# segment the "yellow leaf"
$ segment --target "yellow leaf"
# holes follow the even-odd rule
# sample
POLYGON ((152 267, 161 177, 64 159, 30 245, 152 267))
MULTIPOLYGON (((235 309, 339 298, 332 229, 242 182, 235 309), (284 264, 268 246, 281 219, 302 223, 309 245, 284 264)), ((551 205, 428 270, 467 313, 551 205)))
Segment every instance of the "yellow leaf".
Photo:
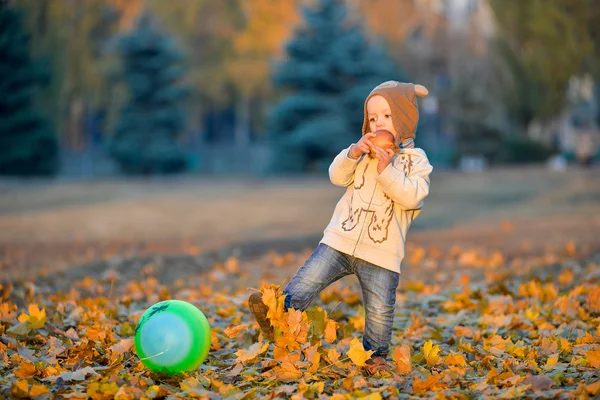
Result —
POLYGON ((337 338, 337 330, 338 324, 334 320, 328 319, 327 322, 325 329, 324 336, 325 341, 329 343, 333 343, 337 338))
POLYGON ((553 367, 557 364, 559 356, 559 354, 556 354, 549 357, 544 367, 548 369, 553 367))
POLYGON ((382 400, 382 397, 380 393, 379 392, 375 392, 368 395, 360 397, 358 397, 358 399, 363 400, 382 400))
POLYGON ((466 360, 465 360, 463 355, 461 354, 450 354, 452 355, 448 355, 445 359, 444 362, 446 365, 465 366, 467 365, 466 360))
POLYGON ((22 361, 17 369, 13 370, 13 373, 19 378, 27 378, 33 376, 36 372, 36 370, 35 365, 27 361, 22 361))
POLYGON ((28 397, 29 395, 29 386, 27 381, 25 380, 21 380, 13 382, 11 389, 11 394, 16 397, 21 398, 28 397))
POLYGON ((273 284, 271 287, 261 289, 263 296, 262 298, 263 302, 268 308, 267 316, 270 321, 272 326, 277 327, 284 333, 287 333, 288 326, 284 316, 284 303, 285 297, 279 294, 279 288, 273 284))
POLYGON ((597 350, 592 350, 585 352, 585 357, 588 364, 590 366, 593 368, 600 368, 600 349, 595 349, 597 350))
POLYGON ((29 306, 30 322, 33 329, 37 329, 43 327, 46 321, 46 313, 45 309, 40 309, 34 304, 30 304, 29 306))
POLYGON ((246 362, 251 360, 255 358, 260 354, 264 353, 267 349, 269 345, 269 341, 264 343, 264 345, 262 341, 254 344, 247 350, 241 349, 235 353, 238 357, 237 362, 246 362))
POLYGON ((230 338, 234 338, 238 336, 243 330, 247 329, 248 326, 244 324, 233 327, 227 327, 224 331, 225 334, 230 338))
POLYGON ((407 373, 411 372, 412 368, 411 355, 411 351, 410 346, 405 344, 400 347, 396 347, 394 350, 393 357, 396 367, 396 371, 399 373, 407 373))
POLYGON ((364 332, 365 326, 365 317, 359 314, 348 318, 349 321, 354 327, 357 332, 364 332))
POLYGON ((360 366, 364 366, 366 361, 370 358, 374 351, 370 350, 365 352, 362 342, 357 339, 358 338, 353 338, 350 344, 350 348, 347 354, 355 365, 360 366))
POLYGON ((441 349, 439 345, 434 345, 432 341, 430 340, 423 345, 423 354, 426 361, 428 365, 432 366, 438 364, 441 360, 438 354, 441 349))
POLYGON ((31 387, 29 392, 29 396, 33 397, 38 396, 45 394, 49 392, 49 390, 46 386, 34 383, 31 387))
POLYGON ((569 353, 571 351, 572 347, 570 343, 567 339, 560 337, 559 340, 561 352, 569 353))

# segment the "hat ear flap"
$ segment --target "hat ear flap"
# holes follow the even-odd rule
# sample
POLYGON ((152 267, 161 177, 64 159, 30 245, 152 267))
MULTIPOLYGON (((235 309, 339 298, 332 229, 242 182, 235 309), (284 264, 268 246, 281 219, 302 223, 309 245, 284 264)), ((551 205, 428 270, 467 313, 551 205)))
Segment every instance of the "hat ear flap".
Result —
POLYGON ((419 84, 415 84, 414 86, 415 94, 419 96, 420 97, 425 97, 427 96, 429 92, 428 91, 424 86, 419 84))

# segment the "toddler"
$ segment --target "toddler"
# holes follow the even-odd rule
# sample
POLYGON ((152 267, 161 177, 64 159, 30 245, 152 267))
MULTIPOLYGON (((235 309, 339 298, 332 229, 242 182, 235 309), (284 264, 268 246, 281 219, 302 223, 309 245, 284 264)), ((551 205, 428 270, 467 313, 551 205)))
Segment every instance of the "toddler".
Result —
MULTIPOLYGON (((329 167, 329 176, 332 184, 348 188, 337 204, 332 217, 317 248, 284 288, 285 307, 304 311, 318 294, 329 285, 347 275, 354 274, 359 280, 365 313, 364 349, 374 351, 366 369, 371 373, 389 369, 386 359, 389 350, 395 309, 396 293, 408 229, 423 207, 423 201, 429 193, 431 166, 424 151, 414 146, 414 139, 419 116, 416 95, 427 96, 427 89, 420 85, 388 81, 374 88, 365 100, 362 139, 339 152, 329 167), (369 139, 374 136, 374 132, 383 129, 391 132, 395 139, 394 149, 384 149, 373 145, 369 139)), ((268 310, 262 301, 262 293, 253 293, 249 299, 249 306, 265 337, 273 339, 273 329, 266 315, 268 310)))

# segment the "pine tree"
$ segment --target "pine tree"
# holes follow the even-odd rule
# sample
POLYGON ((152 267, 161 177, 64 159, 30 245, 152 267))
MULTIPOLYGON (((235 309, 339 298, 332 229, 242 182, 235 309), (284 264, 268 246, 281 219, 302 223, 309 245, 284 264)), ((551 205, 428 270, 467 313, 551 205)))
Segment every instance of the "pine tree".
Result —
POLYGON ((185 115, 182 102, 188 90, 177 84, 184 74, 182 65, 183 55, 171 39, 157 30, 149 14, 144 14, 140 19, 136 30, 121 38, 118 46, 123 62, 123 78, 130 91, 130 101, 122 108, 110 147, 111 153, 118 162, 125 173, 148 174, 173 173, 186 169, 186 154, 178 143, 178 138, 183 132, 185 124, 185 115))
POLYGON ((29 52, 29 36, 24 30, 21 14, 6 3, 0 1, 0 174, 5 175, 30 176, 39 175, 54 175, 58 170, 58 144, 51 125, 36 109, 34 103, 35 86, 44 83, 46 77, 41 64, 32 61, 29 52))
POLYGON ((336 154, 343 148, 358 140, 361 135, 364 101, 369 92, 379 83, 389 80, 403 80, 403 74, 391 61, 381 44, 370 42, 365 35, 361 23, 349 19, 349 11, 343 0, 319 0, 315 6, 303 8, 304 24, 297 29, 292 39, 286 46, 286 60, 276 68, 273 79, 276 87, 290 93, 272 111, 269 124, 269 136, 272 144, 273 156, 271 168, 275 172, 298 172, 325 171, 336 154))

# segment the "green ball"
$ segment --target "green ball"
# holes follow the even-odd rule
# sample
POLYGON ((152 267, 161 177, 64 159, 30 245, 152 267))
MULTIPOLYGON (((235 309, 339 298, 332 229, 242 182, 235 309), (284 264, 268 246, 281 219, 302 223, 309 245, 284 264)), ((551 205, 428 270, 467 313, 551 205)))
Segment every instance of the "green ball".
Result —
POLYGON ((190 372, 196 370, 202 363, 208 354, 211 344, 211 333, 210 326, 206 317, 197 307, 187 302, 179 300, 167 300, 155 304, 144 312, 136 327, 134 341, 134 345, 140 361, 149 369, 156 372, 172 375, 182 372, 190 372))

